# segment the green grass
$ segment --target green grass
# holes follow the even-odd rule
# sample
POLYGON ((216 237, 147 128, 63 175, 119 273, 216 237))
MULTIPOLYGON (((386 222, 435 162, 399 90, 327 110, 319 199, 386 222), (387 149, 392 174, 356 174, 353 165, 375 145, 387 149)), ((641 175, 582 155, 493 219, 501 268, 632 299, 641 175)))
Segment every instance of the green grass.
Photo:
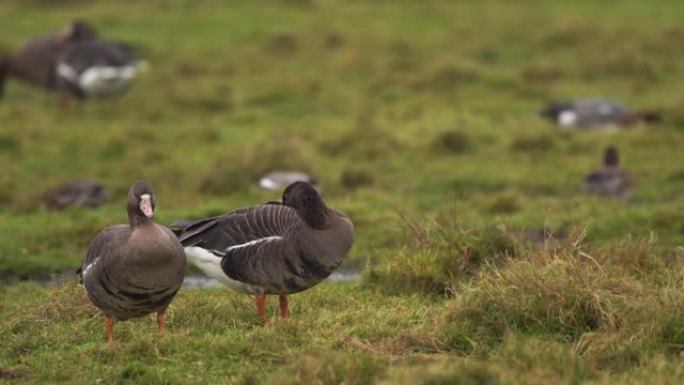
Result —
POLYGON ((604 2, 496 1, 473 2, 407 1, 352 2, 301 0, 220 2, 179 0, 134 2, 18 0, 0 2, 0 52, 6 52, 30 36, 63 27, 75 16, 91 20, 106 37, 129 40, 141 46, 152 66, 124 98, 113 103, 93 101, 60 112, 56 96, 10 80, 0 107, 0 262, 0 381, 11 383, 223 383, 386 384, 669 383, 684 372, 679 355, 684 345, 681 258, 684 254, 684 117, 681 93, 684 3, 669 0, 604 2), (366 267, 361 283, 326 284, 293 297, 292 319, 260 327, 250 299, 224 290, 183 290, 171 307, 169 333, 159 339, 152 318, 117 324, 115 345, 106 344, 101 320, 72 280, 52 289, 15 281, 76 270, 90 241, 104 226, 125 222, 124 197, 133 180, 144 177, 154 185, 158 199, 157 222, 167 225, 177 219, 215 215, 243 206, 279 198, 279 193, 259 191, 254 182, 263 171, 292 167, 313 173, 323 184, 326 203, 352 216, 358 237, 346 264, 366 267), (664 116, 663 124, 611 133, 563 131, 538 118, 537 111, 548 100, 581 96, 616 96, 635 109, 659 109, 664 116), (583 196, 581 178, 601 161, 604 146, 615 144, 636 181, 633 200, 626 204, 583 196), (51 212, 39 200, 44 191, 63 181, 86 177, 98 179, 112 192, 113 200, 98 209, 51 212), (557 239, 542 248, 527 241, 546 230, 557 239))

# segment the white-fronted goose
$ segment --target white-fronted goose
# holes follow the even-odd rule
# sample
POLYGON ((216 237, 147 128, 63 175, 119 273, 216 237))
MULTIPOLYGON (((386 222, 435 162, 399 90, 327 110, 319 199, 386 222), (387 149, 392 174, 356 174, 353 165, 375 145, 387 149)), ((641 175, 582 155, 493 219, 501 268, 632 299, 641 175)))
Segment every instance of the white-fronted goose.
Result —
POLYGON ((58 57, 56 67, 57 85, 60 90, 79 99, 90 97, 100 98, 115 97, 124 93, 129 87, 133 79, 141 68, 122 44, 98 40, 74 42, 58 57))
POLYGON ((31 84, 47 89, 57 89, 57 84, 55 70, 55 66, 58 58, 69 45, 75 42, 96 39, 95 29, 89 24, 83 21, 76 20, 68 27, 61 31, 33 38, 7 57, 0 60, 0 96, 2 96, 5 82, 7 77, 15 77, 31 84))
POLYGON ((354 239, 354 227, 350 219, 344 214, 327 207, 313 186, 305 182, 297 182, 284 189, 282 203, 274 202, 239 209, 227 214, 190 223, 184 222, 182 227, 171 225, 185 249, 188 260, 208 275, 217 279, 225 285, 242 293, 256 295, 257 307, 261 317, 266 323, 265 304, 265 294, 279 294, 281 317, 288 317, 287 295, 305 290, 319 283, 331 274, 350 250, 354 239))
POLYGON ((86 179, 80 179, 62 184, 51 189, 44 193, 43 199, 49 208, 60 210, 70 206, 96 207, 109 200, 110 195, 102 185, 95 181, 86 179))
POLYGON ((127 207, 129 224, 112 226, 99 233, 92 241, 80 270, 85 289, 90 299, 104 314, 108 340, 113 341, 113 320, 125 320, 157 312, 157 319, 160 330, 165 328, 165 312, 168 306, 182 285, 186 269, 186 258, 182 246, 172 232, 165 227, 156 224, 152 221, 155 205, 155 197, 150 184, 142 180, 134 184, 129 191, 127 207))
POLYGON ((597 128, 607 126, 629 126, 640 122, 649 123, 655 123, 659 121, 660 117, 658 113, 650 111, 645 111, 631 112, 622 102, 604 98, 586 98, 572 101, 554 102, 548 104, 540 113, 541 116, 549 119, 559 125, 567 127, 592 128, 597 128))
POLYGON ((305 173, 297 171, 273 171, 262 176, 259 181, 259 185, 262 189, 269 190, 280 190, 296 182, 306 182, 312 184, 317 191, 321 191, 314 178, 305 173))
POLYGON ((619 168, 619 157, 617 148, 610 146, 606 148, 604 156, 604 167, 593 171, 586 176, 584 183, 584 191, 589 194, 593 194, 609 198, 619 199, 625 201, 630 198, 632 190, 632 179, 630 173, 625 170, 619 168))

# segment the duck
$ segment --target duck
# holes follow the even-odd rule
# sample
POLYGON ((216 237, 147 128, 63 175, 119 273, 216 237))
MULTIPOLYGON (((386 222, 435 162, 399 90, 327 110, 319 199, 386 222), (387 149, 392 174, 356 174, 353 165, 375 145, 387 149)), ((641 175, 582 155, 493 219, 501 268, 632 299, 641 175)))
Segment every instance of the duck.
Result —
POLYGON ((97 32, 91 24, 83 20, 74 20, 70 25, 59 31, 36 37, 28 41, 14 52, 6 57, 0 59, 0 98, 3 94, 4 86, 8 77, 13 77, 38 87, 50 90, 57 90, 57 81, 55 75, 55 64, 58 58, 72 43, 97 39, 97 32))
POLYGON ((632 178, 629 172, 620 168, 619 163, 619 156, 617 148, 613 146, 608 146, 604 151, 604 166, 591 172, 585 177, 583 189, 585 193, 625 201, 629 200, 632 192, 632 178))
POLYGON ((50 189, 43 194, 43 200, 50 209, 61 210, 71 206, 94 208, 106 202, 110 199, 110 195, 103 185, 93 180, 87 179, 77 179, 72 181, 64 183, 50 189))
POLYGON ((272 171, 263 175, 259 180, 259 187, 265 190, 280 190, 295 182, 301 181, 310 183, 319 193, 321 189, 314 178, 304 172, 296 171, 272 171))
POLYGON ((138 73, 145 70, 146 66, 145 62, 139 62, 131 55, 131 51, 119 42, 96 40, 73 42, 56 60, 56 71, 57 87, 63 95, 63 99, 68 99, 69 95, 81 100, 88 98, 111 98, 119 96, 125 93, 138 73))
POLYGON ((88 297, 104 316, 108 340, 112 343, 114 321, 120 321, 141 317, 156 311, 158 326, 161 333, 165 330, 165 312, 181 287, 186 273, 186 258, 183 247, 174 234, 167 228, 153 222, 156 200, 152 187, 147 181, 138 181, 132 185, 128 193, 127 208, 129 223, 109 227, 98 234, 89 245, 86 256, 78 272, 88 297))
POLYGON ((552 102, 546 105, 540 112, 540 116, 546 118, 563 127, 574 127, 586 129, 597 128, 604 128, 607 126, 619 126, 626 127, 641 123, 651 124, 656 123, 660 120, 660 114, 654 111, 643 111, 631 112, 622 102, 606 98, 580 98, 580 99, 568 101, 552 102))
POLYGON ((188 262, 228 287, 241 293, 255 296, 257 311, 264 324, 268 321, 265 312, 266 295, 279 295, 280 317, 287 318, 289 314, 288 295, 304 291, 323 281, 339 266, 352 247, 355 236, 355 229, 352 221, 347 215, 328 207, 317 191, 310 183, 300 181, 289 185, 284 189, 281 202, 274 201, 238 209, 223 215, 194 221, 183 221, 170 225, 184 247, 188 262))

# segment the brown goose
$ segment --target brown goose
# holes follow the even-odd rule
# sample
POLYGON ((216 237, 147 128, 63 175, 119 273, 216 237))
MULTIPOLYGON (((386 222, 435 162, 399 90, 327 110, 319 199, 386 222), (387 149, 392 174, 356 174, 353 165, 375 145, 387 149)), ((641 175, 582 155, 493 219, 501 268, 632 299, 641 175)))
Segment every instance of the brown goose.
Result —
POLYGON ((92 208, 97 207, 109 200, 110 195, 106 189, 99 183, 95 181, 87 179, 78 179, 73 181, 64 183, 49 190, 43 194, 43 200, 51 209, 60 210, 70 206, 84 207, 88 207, 92 208))
POLYGON ((165 327, 165 311, 182 284, 186 269, 186 258, 181 245, 172 232, 165 227, 153 223, 152 218, 155 206, 155 197, 150 184, 142 180, 134 184, 129 191, 127 208, 129 220, 129 225, 115 225, 104 230, 95 237, 88 248, 87 255, 81 267, 80 272, 88 297, 104 314, 108 340, 113 341, 113 320, 125 320, 156 312, 159 328, 163 331, 165 327))
POLYGON ((95 39, 97 35, 95 30, 89 23, 76 19, 70 26, 61 31, 37 37, 30 40, 9 56, 0 60, 0 96, 2 96, 5 82, 7 77, 12 76, 34 85, 48 89, 57 89, 55 66, 58 58, 71 43, 95 39))
POLYGON ((630 198, 632 190, 632 179, 630 173, 625 170, 619 168, 619 159, 618 150, 614 147, 610 146, 605 149, 604 158, 604 167, 593 171, 585 177, 584 186, 585 193, 598 195, 604 197, 626 201, 630 198))
POLYGON ((208 275, 217 279, 225 285, 242 293, 256 295, 257 307, 261 317, 266 323, 265 304, 265 294, 279 294, 281 317, 288 317, 287 295, 305 290, 319 283, 330 275, 350 250, 354 239, 354 227, 348 216, 327 207, 315 189, 307 182, 297 182, 287 187, 283 193, 282 202, 274 202, 238 209, 230 213, 216 217, 172 226, 184 247, 188 260, 208 275))

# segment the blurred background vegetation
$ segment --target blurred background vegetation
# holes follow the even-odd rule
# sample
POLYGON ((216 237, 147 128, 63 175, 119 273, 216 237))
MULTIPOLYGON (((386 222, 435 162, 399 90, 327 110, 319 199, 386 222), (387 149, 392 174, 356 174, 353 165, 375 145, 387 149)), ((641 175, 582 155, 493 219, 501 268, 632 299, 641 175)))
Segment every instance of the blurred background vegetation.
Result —
POLYGON ((128 41, 140 47, 151 68, 120 101, 87 101, 62 112, 57 106, 57 96, 11 80, 0 106, 0 278, 6 282, 75 270, 93 236, 107 225, 125 222, 124 197, 133 180, 145 178, 154 185, 158 199, 157 223, 168 224, 177 219, 216 215, 243 206, 279 198, 279 193, 261 191, 255 183, 263 172, 291 168, 312 173, 322 182, 327 204, 349 214, 357 225, 357 240, 344 268, 365 270, 362 282, 316 288, 293 298, 311 303, 294 310, 292 320, 269 329, 256 327, 249 299, 223 290, 185 292, 178 298, 172 336, 157 342, 154 329, 133 322, 119 347, 104 347, 99 321, 76 288, 42 289, 28 284, 1 287, 0 311, 8 321, 0 330, 13 351, 0 359, 17 380, 74 383, 79 367, 64 369, 45 347, 66 346, 61 354, 76 362, 99 356, 85 365, 113 383, 273 382, 278 383, 478 383, 620 383, 663 382, 684 372, 677 359, 684 342, 684 301, 678 293, 684 281, 678 262, 684 254, 684 95, 680 89, 684 71, 684 3, 676 1, 418 1, 161 1, 9 0, 0 2, 0 52, 8 52, 28 38, 62 28, 78 17, 93 22, 103 37, 128 41), (656 109, 664 115, 662 124, 607 133, 562 130, 536 115, 548 100, 587 96, 613 96, 635 109, 656 109), (583 176, 601 163, 603 148, 610 143, 620 148, 623 166, 635 176, 635 192, 628 204, 582 195, 583 176), (84 177, 100 180, 114 194, 111 202, 97 209, 51 212, 39 200, 44 191, 62 182, 84 177), (54 332, 35 333, 29 324, 47 321, 54 332), (189 369, 187 360, 200 360, 209 367, 189 369), (534 245, 549 235, 557 240, 540 248, 534 245), (62 311, 89 314, 91 318, 60 315, 62 311), (41 373, 35 366, 44 359, 50 362, 41 373), (151 367, 131 362, 137 356, 151 367), (159 356, 169 361, 152 367, 159 356))
POLYGON ((634 1, 604 3, 578 2, 571 7, 551 2, 374 2, 275 1, 271 2, 158 1, 127 3, 33 1, 0 3, 0 21, 6 26, 0 45, 6 52, 31 36, 60 29, 77 16, 91 21, 105 38, 120 39, 138 45, 152 66, 125 97, 113 103, 92 101, 63 112, 56 108, 56 96, 10 80, 0 111, 0 202, 0 219, 5 229, 0 235, 0 275, 39 276, 77 266, 90 238, 104 226, 126 220, 121 201, 135 178, 150 179, 159 197, 159 221, 218 214, 240 206, 278 198, 278 194, 261 192, 254 183, 262 173, 275 169, 298 169, 312 173, 322 181, 328 203, 352 215, 361 234, 351 259, 364 262, 382 249, 399 245, 402 223, 397 212, 414 219, 451 215, 468 219, 467 226, 504 224, 516 228, 587 229, 590 241, 654 234, 666 245, 681 245, 684 229, 680 198, 684 189, 682 96, 676 86, 684 70, 681 20, 676 1, 650 4, 634 1), (638 128, 610 135, 559 130, 536 115, 547 100, 602 95, 619 98, 632 107, 662 110, 666 122, 654 128, 638 128), (636 175, 636 191, 629 205, 587 198, 581 194, 582 177, 601 162, 603 146, 614 143, 621 151, 624 165, 636 175), (102 181, 115 195, 108 205, 95 211, 46 212, 38 197, 50 187, 82 176, 102 181))

